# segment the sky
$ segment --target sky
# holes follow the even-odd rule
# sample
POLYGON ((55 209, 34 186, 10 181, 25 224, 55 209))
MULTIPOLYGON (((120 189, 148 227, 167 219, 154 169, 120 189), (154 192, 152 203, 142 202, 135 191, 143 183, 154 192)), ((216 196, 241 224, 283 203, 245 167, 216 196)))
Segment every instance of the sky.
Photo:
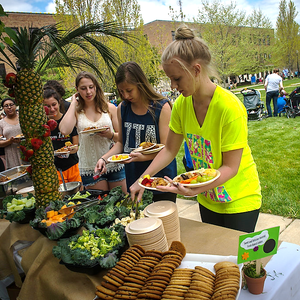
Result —
MULTIPOLYGON (((173 7, 178 13, 179 9, 179 0, 137 0, 141 8, 141 14, 145 24, 155 20, 171 20, 169 13, 169 6, 173 7)), ((32 12, 55 13, 55 0, 1 0, 1 3, 5 11, 16 12, 32 12)), ((275 28, 279 10, 279 6, 280 0, 240 0, 236 1, 238 9, 247 13, 245 14, 250 14, 255 9, 260 9, 266 17, 268 17, 272 24, 273 28, 275 28)), ((181 0, 183 13, 186 15, 186 21, 192 20, 192 18, 197 16, 200 0, 181 0)), ((298 15, 295 21, 300 25, 300 0, 292 0, 298 10, 298 15)), ((222 3, 230 3, 230 0, 221 0, 222 3)))

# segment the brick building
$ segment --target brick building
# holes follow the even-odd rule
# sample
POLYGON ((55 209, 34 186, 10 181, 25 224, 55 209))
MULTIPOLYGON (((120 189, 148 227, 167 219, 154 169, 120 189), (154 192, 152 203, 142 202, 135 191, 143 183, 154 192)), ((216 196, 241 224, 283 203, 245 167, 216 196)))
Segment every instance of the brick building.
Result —
MULTIPOLYGON (((16 29, 22 27, 34 28, 38 28, 55 23, 54 16, 53 14, 39 13, 32 13, 12 12, 7 12, 8 16, 6 17, 0 17, 1 21, 5 24, 6 27, 11 27, 12 29, 16 29)), ((5 65, 2 63, 0 63, 0 76, 6 73, 13 71, 9 66, 5 65)))

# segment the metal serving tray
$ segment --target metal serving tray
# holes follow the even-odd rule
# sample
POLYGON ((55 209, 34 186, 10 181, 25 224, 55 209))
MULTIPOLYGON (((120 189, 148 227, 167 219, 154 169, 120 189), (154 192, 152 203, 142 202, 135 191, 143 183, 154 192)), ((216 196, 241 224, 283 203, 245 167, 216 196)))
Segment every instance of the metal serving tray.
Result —
POLYGON ((4 177, 5 176, 9 178, 11 178, 10 179, 6 181, 0 182, 0 185, 5 185, 22 177, 27 175, 26 169, 28 166, 29 165, 24 165, 22 166, 18 166, 7 170, 0 173, 0 179, 4 177))

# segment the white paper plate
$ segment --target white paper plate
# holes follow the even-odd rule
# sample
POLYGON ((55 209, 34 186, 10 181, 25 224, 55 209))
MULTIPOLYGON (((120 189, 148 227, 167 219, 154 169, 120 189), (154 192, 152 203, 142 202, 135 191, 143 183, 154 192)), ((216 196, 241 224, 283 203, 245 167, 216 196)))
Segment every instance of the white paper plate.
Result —
POLYGON ((154 148, 147 150, 140 151, 144 154, 151 154, 156 153, 162 150, 165 146, 164 144, 156 144, 159 146, 156 148, 154 148))
POLYGON ((154 143, 149 147, 145 148, 141 147, 141 146, 133 150, 132 152, 143 152, 144 154, 144 151, 147 151, 155 147, 156 144, 154 143))
MULTIPOLYGON (((210 180, 205 182, 201 182, 194 184, 185 184, 181 183, 181 185, 186 187, 193 188, 204 186, 209 184, 213 182, 220 177, 221 173, 217 170, 216 169, 217 174, 214 178, 210 180)), ((192 171, 184 173, 185 174, 189 173, 193 173, 197 171, 197 170, 193 171, 192 171)), ((173 177, 173 181, 180 176, 181 175, 179 175, 174 178, 173 177)), ((192 195, 191 197, 193 197, 192 195)))
POLYGON ((65 156, 69 156, 70 152, 71 151, 59 152, 54 151, 54 156, 63 156, 61 155, 65 156))
POLYGON ((108 127, 101 127, 99 128, 98 128, 86 130, 81 131, 80 133, 84 134, 85 133, 95 133, 104 131, 108 129, 108 127))
POLYGON ((112 156, 107 159, 108 162, 117 163, 129 160, 130 159, 132 158, 126 153, 121 153, 123 154, 117 154, 112 156), (128 157, 123 159, 117 160, 115 160, 111 159, 115 156, 119 156, 117 155, 127 155, 128 157))

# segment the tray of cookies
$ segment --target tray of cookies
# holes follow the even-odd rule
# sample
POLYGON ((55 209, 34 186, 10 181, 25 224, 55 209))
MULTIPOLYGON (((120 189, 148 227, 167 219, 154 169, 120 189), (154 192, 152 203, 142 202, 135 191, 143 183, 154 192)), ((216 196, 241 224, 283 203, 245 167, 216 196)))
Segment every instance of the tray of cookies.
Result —
POLYGON ((139 245, 133 245, 123 253, 117 265, 113 268, 104 276, 100 285, 96 286, 96 296, 93 300, 100 299, 176 299, 180 300, 209 299, 238 299, 242 281, 242 265, 236 265, 237 258, 233 256, 223 256, 192 254, 186 254, 184 246, 181 242, 173 241, 168 251, 163 252, 155 250, 146 250, 139 245))

